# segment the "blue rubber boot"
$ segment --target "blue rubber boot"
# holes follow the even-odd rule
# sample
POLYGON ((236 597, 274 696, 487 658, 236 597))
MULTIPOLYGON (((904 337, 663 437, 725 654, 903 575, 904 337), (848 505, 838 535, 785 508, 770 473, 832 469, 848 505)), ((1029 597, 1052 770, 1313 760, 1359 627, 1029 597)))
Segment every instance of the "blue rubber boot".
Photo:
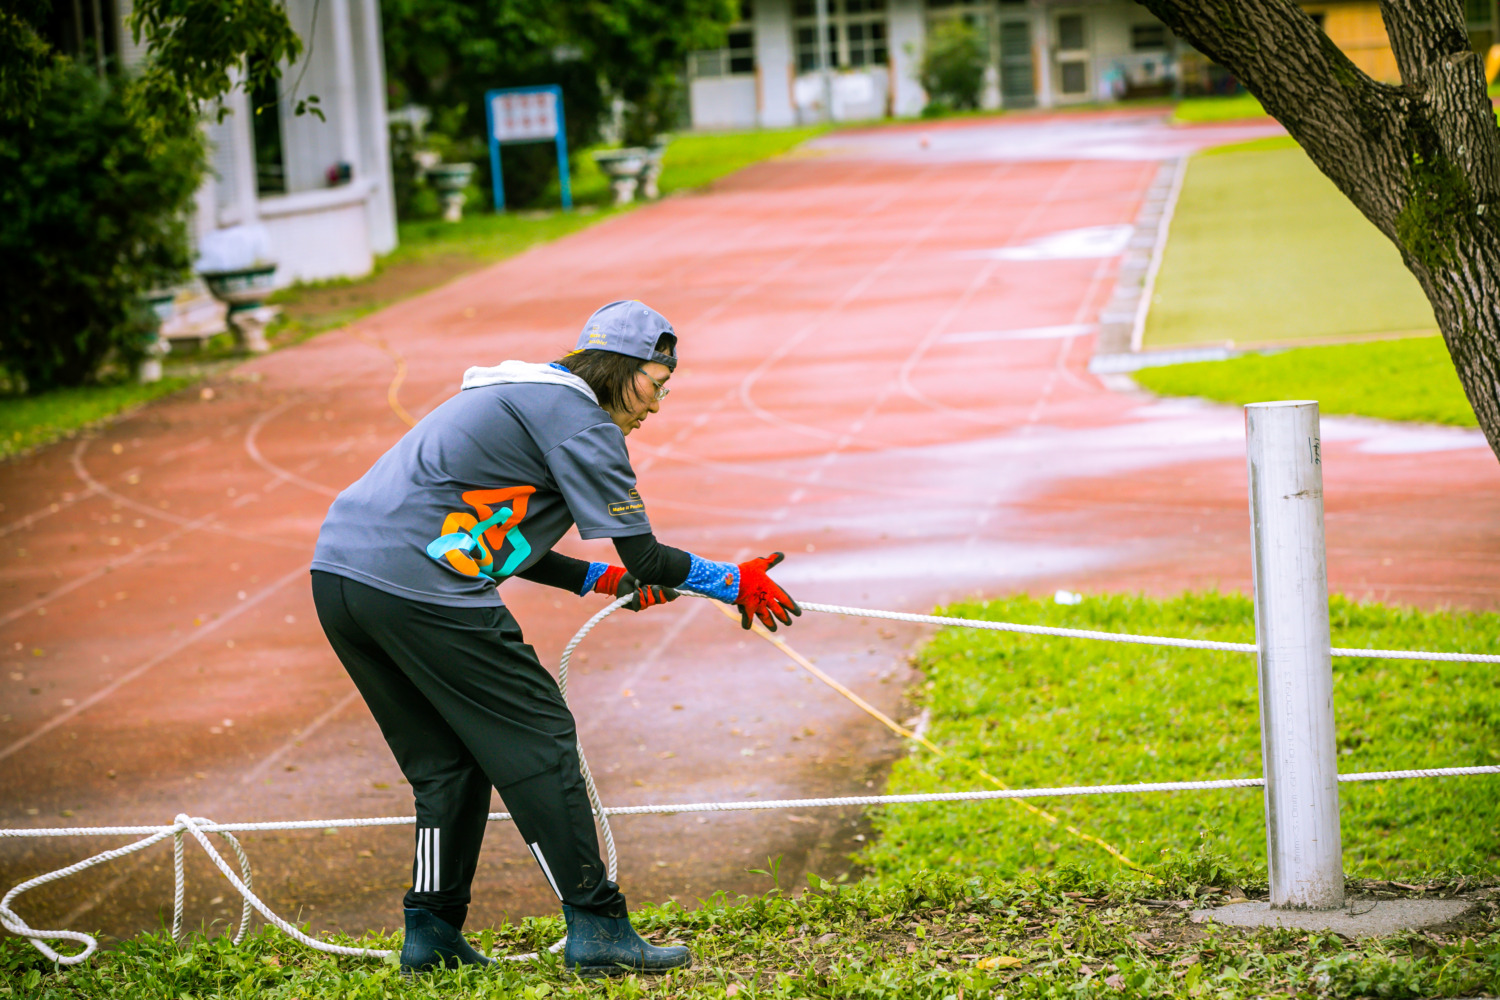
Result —
POLYGON ((656 973, 691 966, 691 952, 684 946, 658 947, 647 943, 633 928, 628 917, 610 918, 564 904, 563 908, 567 927, 567 940, 564 952, 565 967, 583 977, 615 976, 638 972, 656 973))
POLYGON ((491 965, 492 960, 482 955, 470 946, 459 930, 429 911, 415 908, 405 908, 405 936, 400 958, 401 973, 406 976, 439 967, 456 968, 462 965, 491 965))

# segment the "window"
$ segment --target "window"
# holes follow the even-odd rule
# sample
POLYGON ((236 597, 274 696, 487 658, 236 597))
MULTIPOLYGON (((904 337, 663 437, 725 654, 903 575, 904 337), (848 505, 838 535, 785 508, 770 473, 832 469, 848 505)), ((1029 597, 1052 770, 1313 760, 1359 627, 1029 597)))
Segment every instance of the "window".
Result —
MULTIPOLYGON (((840 68, 854 68, 885 65, 889 57, 885 0, 823 0, 826 5, 827 27, 827 48, 831 65, 840 68)), ((815 0, 796 0, 793 7, 795 50, 797 68, 800 73, 815 71, 820 68, 815 0)))
POLYGON ((278 90, 274 80, 250 89, 249 98, 252 136, 255 160, 257 195, 286 194, 285 163, 278 90))
POLYGON ((691 76, 695 78, 753 74, 756 70, 753 29, 746 27, 735 27, 728 32, 725 47, 721 49, 697 51, 690 54, 689 64, 691 76))
POLYGON ((1058 48, 1065 51, 1075 51, 1086 48, 1083 16, 1078 14, 1060 15, 1057 20, 1058 38, 1058 48))
POLYGON ((1167 46, 1167 31, 1164 24, 1144 24, 1131 26, 1131 50, 1136 52, 1165 50, 1167 46))
POLYGON ((1070 60, 1060 64, 1061 92, 1070 95, 1084 94, 1087 90, 1087 84, 1086 63, 1076 60, 1070 60))

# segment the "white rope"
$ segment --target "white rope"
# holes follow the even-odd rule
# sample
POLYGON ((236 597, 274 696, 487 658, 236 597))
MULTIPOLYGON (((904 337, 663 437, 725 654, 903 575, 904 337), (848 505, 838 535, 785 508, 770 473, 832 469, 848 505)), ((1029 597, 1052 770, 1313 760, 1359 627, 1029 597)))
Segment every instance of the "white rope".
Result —
MULTIPOLYGON (((1173 637, 1142 635, 917 614, 813 603, 800 603, 801 608, 815 612, 945 626, 1127 643, 1245 653, 1256 653, 1259 647, 1253 643, 1240 643, 1173 637)), ((1332 656, 1479 663, 1500 663, 1500 654, 1371 649, 1333 647, 1330 651, 1332 656)))
MULTIPOLYGON (((232 943, 239 944, 246 932, 252 908, 293 939, 313 949, 346 956, 385 958, 393 951, 348 947, 314 940, 274 913, 253 891, 250 861, 233 833, 413 825, 415 817, 379 817, 351 819, 221 823, 179 814, 171 827, 130 826, 35 829, 0 829, 0 839, 79 836, 144 835, 143 839, 21 883, 10 890, 0 902, 0 927, 29 940, 46 958, 63 966, 84 962, 99 947, 96 938, 77 931, 32 929, 10 906, 24 892, 152 846, 171 835, 174 841, 174 939, 180 939, 185 891, 182 837, 190 833, 243 898, 242 916, 232 943), (211 832, 225 837, 239 859, 242 877, 236 875, 206 836, 211 832), (84 944, 82 952, 63 956, 44 943, 48 940, 69 940, 84 944)), ((1242 788, 1264 785, 1262 778, 889 795, 603 807, 580 742, 578 746, 581 774, 607 850, 607 875, 612 881, 617 873, 617 851, 608 816, 841 807, 1242 788)), ((1255 653, 1255 644, 1127 634, 924 615, 809 603, 800 606, 816 612, 948 626, 1130 643, 1255 653)), ((1357 773, 1338 777, 1343 782, 1500 773, 1500 765, 1357 773)), ((1500 662, 1497 655, 1333 648, 1332 655, 1472 662, 1500 662)), ((569 666, 573 652, 593 628, 632 599, 628 596, 616 599, 589 619, 564 648, 559 665, 559 689, 566 701, 569 666)), ((536 959, 537 952, 502 957, 513 962, 536 959)), ((546 949, 554 954, 566 945, 566 936, 546 949)), ((490 813, 490 821, 509 820, 509 813, 490 813)))
MULTIPOLYGON (((1262 777, 1190 781, 1045 787, 978 791, 917 793, 794 799, 669 803, 607 807, 603 811, 606 816, 663 815, 687 813, 776 810, 780 809, 923 803, 1018 798, 1064 797, 1259 787, 1265 783, 1262 777)), ((414 825, 414 816, 295 821, 245 822, 216 823, 199 819, 197 828, 206 833, 251 832, 414 825)), ((1500 765, 1470 766, 1363 772, 1338 775, 1341 783, 1500 774, 1500 765)), ((0 830, 0 838, 49 838, 120 835, 126 833, 168 834, 180 828, 173 826, 23 828, 0 830)), ((490 822, 505 822, 513 818, 506 811, 487 814, 490 822)))

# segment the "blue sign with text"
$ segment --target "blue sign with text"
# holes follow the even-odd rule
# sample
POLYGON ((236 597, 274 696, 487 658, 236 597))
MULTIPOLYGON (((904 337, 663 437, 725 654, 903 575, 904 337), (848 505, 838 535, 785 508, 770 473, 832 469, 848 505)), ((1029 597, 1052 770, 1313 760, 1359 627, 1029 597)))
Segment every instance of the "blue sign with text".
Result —
POLYGON ((505 207, 500 154, 500 145, 530 142, 553 141, 556 147, 562 208, 569 211, 572 207, 562 94, 558 85, 496 89, 488 91, 485 97, 492 175, 494 206, 498 213, 505 207))

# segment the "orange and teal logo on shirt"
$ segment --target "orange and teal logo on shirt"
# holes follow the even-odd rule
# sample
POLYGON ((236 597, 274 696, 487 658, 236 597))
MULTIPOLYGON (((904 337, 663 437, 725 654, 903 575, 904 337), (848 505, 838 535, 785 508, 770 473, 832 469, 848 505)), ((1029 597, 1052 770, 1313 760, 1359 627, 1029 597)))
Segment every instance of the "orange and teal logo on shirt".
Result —
POLYGON ((445 560, 459 572, 471 577, 483 576, 495 580, 511 575, 531 553, 532 548, 518 527, 525 516, 529 499, 536 489, 530 485, 500 489, 470 491, 462 494, 462 500, 475 512, 451 512, 445 518, 440 536, 428 544, 426 551, 434 559, 445 560), (507 542, 512 550, 496 570, 495 553, 502 551, 507 542))

